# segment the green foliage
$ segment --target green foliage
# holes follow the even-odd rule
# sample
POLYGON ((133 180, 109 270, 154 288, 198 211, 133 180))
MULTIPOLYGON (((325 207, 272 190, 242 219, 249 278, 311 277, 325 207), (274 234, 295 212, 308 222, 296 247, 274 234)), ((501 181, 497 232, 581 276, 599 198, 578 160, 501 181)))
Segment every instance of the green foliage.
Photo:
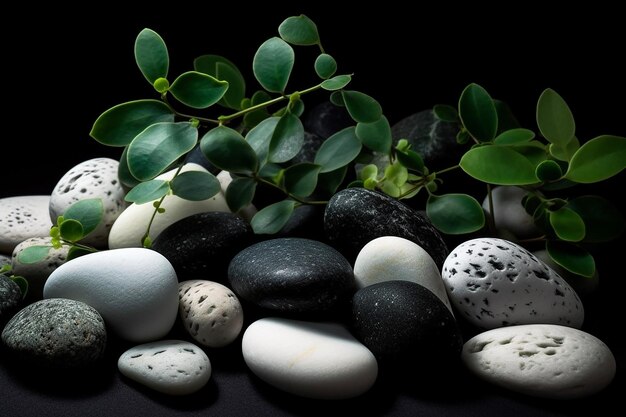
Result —
POLYGON ((287 18, 279 26, 278 31, 282 39, 294 45, 312 45, 319 44, 320 40, 316 24, 305 15, 300 15, 287 18))
POLYGON ((159 199, 169 193, 170 189, 170 185, 168 181, 154 179, 149 181, 144 182, 137 185, 126 194, 125 199, 126 201, 138 204, 144 204, 159 199))
POLYGON ((337 69, 337 63, 334 58, 330 55, 325 53, 321 53, 316 59, 314 66, 315 70, 317 74, 320 78, 325 80, 329 78, 334 75, 337 69))
POLYGON ((201 150, 210 162, 218 168, 234 173, 250 174, 256 172, 258 168, 258 159, 254 150, 239 132, 225 126, 218 126, 205 134, 200 143, 201 150))
POLYGON ((217 55, 204 55, 194 59, 194 70, 211 76, 218 80, 222 80, 228 82, 228 87, 222 98, 217 102, 222 106, 236 110, 240 110, 242 102, 245 98, 246 83, 244 78, 239 69, 232 62, 225 58, 217 55))
POLYGON ((458 110, 459 116, 465 128, 469 134, 479 141, 484 142, 491 141, 496 136, 498 124, 497 112, 493 101, 485 89, 477 84, 469 84, 463 91, 460 97, 458 105, 458 110))
POLYGON ((17 257, 17 261, 22 264, 32 264, 37 263, 44 259, 52 248, 51 246, 43 245, 34 245, 24 249, 19 253, 17 257))
POLYGON ((445 233, 452 234, 461 234, 470 233, 481 229, 485 223, 485 219, 483 210, 480 204, 471 196, 464 194, 448 194, 439 196, 431 195, 428 199, 426 207, 426 213, 432 222, 437 228, 445 233))
POLYGON ((208 172, 200 171, 187 171, 176 176, 171 180, 170 185, 173 194, 181 198, 192 201, 201 201, 212 197, 218 193, 221 189, 220 183, 214 175, 208 172))
POLYGON ((460 166, 466 173, 474 178, 487 183, 502 185, 524 185, 536 183, 538 180, 535 174, 535 167, 531 161, 512 147, 496 145, 488 145, 473 148, 463 155, 460 162, 460 166))
POLYGON ((567 104, 560 95, 553 90, 548 88, 540 95, 537 105, 536 118, 537 116, 537 124, 544 138, 550 142, 557 145, 564 146, 571 140, 575 133, 575 124, 573 116, 567 104))
POLYGON ((288 221, 292 214, 296 204, 296 202, 292 200, 285 200, 280 202, 272 204, 259 211, 253 218, 251 222, 251 225, 255 233, 260 234, 274 234, 281 230, 288 221))
POLYGON ((259 83, 269 92, 278 93, 283 93, 287 85, 295 60, 295 55, 292 47, 280 38, 275 37, 268 40, 261 45, 254 56, 253 63, 253 68, 254 74, 259 83))
POLYGON ((146 28, 141 31, 136 39, 134 50, 136 62, 140 70, 146 79, 150 84, 154 84, 157 79, 162 78, 167 78, 169 63, 169 58, 167 48, 162 38, 154 31, 146 28))
POLYGON ((581 183, 592 183, 601 181, 609 178, 617 174, 626 168, 626 138, 609 135, 602 135, 591 140, 580 147, 572 156, 566 176, 570 180, 581 183))
POLYGON ((191 70, 180 75, 174 82, 169 89, 173 96, 182 103, 190 107, 200 109, 206 108, 220 101, 230 86, 227 81, 221 81, 209 75, 191 70))
POLYGON ((326 173, 340 168, 345 166, 351 162, 359 155, 362 146, 356 134, 355 127, 348 127, 334 134, 325 141, 319 149, 315 157, 314 163, 322 167, 320 173, 326 173))
POLYGON ((303 145, 304 139, 304 128, 299 118, 295 115, 288 111, 281 116, 274 129, 269 145, 269 161, 276 163, 286 162, 295 157, 303 145))

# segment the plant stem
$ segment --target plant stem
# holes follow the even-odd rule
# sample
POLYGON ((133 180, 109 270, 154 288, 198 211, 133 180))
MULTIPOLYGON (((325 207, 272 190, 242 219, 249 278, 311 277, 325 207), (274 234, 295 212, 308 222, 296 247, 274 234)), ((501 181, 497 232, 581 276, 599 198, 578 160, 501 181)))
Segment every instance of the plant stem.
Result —
POLYGON ((166 94, 163 94, 161 97, 162 101, 166 104, 173 113, 178 116, 181 117, 189 119, 193 119, 194 118, 200 121, 208 123, 216 124, 216 125, 220 123, 219 120, 212 119, 198 116, 195 116, 179 112, 170 104, 166 94))
POLYGON ((461 166, 457 164, 457 165, 452 166, 435 172, 435 175, 438 176, 443 173, 445 173, 456 169, 460 167, 461 166))
POLYGON ((279 190, 286 194, 290 198, 301 204, 312 205, 324 205, 328 203, 328 201, 306 200, 303 199, 288 192, 279 186, 270 181, 260 177, 254 178, 259 182, 263 183, 279 190))
MULTIPOLYGON (((146 233, 144 235, 141 240, 141 244, 143 248, 144 240, 149 237, 150 231, 151 228, 159 209, 164 200, 168 194, 161 197, 155 207, 147 227, 146 233)), ((174 175, 170 181, 174 180, 180 173, 184 165, 184 162, 179 165, 177 170, 174 175)))

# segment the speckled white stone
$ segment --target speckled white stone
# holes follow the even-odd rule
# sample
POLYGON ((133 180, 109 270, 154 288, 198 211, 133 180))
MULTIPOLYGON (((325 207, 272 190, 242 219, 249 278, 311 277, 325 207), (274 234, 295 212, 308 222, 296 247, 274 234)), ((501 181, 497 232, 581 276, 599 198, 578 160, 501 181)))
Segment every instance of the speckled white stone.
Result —
POLYGON ((415 243, 404 238, 393 236, 387 236, 373 239, 360 250, 354 265, 354 275, 358 288, 390 280, 401 280, 414 282, 423 286, 432 292, 452 311, 452 310, 440 272, 432 257, 421 247, 415 243))
POLYGON ((204 387, 211 377, 211 364, 205 352, 194 344, 188 342, 176 340, 164 340, 135 346, 123 353, 118 360, 118 368, 123 375, 154 390, 171 395, 185 395, 193 393, 204 387))
POLYGON ((479 238, 464 242, 455 248, 449 255, 443 265, 442 276, 452 305, 463 317, 476 326, 487 329, 509 325, 541 323, 546 324, 557 324, 580 328, 584 319, 584 311, 582 303, 576 293, 564 279, 525 249, 509 241, 492 238, 479 238))
POLYGON ((44 298, 67 298, 81 301, 92 306, 102 315, 108 327, 120 337, 133 342, 149 342, 163 337, 169 332, 175 321, 178 310, 178 285, 176 273, 168 260, 160 254, 152 250, 140 248, 115 249, 85 255, 65 263, 55 270, 49 277, 44 286, 44 298))
POLYGON ((533 252, 533 254, 556 272, 569 284, 583 300, 588 296, 596 291, 599 285, 600 278, 597 268, 592 276, 593 277, 586 277, 572 273, 559 265, 553 260, 545 249, 533 252))
POLYGON ((242 342, 243 357, 248 367, 261 379, 280 390, 305 397, 323 399, 344 399, 358 396, 369 390, 376 380, 378 367, 375 357, 366 347, 356 340, 346 328, 339 324, 316 322, 308 322, 279 318, 263 318, 251 324, 245 331, 242 342))
MULTIPOLYGON (((509 232, 518 238, 525 238, 539 235, 540 232, 534 223, 533 217, 527 213, 522 203, 522 198, 528 193, 520 187, 512 186, 498 186, 492 188, 492 197, 494 212, 494 220, 496 228, 503 233, 509 232)), ((483 200, 482 206, 488 216, 490 212, 488 195, 483 200)))
POLYGON ((73 204, 81 200, 99 198, 103 204, 103 218, 100 224, 87 236, 81 242, 103 249, 107 246, 109 232, 114 222, 126 207, 127 204, 124 199, 125 193, 123 188, 118 179, 118 170, 119 162, 110 158, 101 157, 84 161, 70 169, 59 181, 54 188, 51 195, 49 209, 52 222, 56 223, 57 217, 61 215, 73 204))
POLYGON ((0 199, 0 253, 11 254, 13 250, 18 244, 31 237, 43 237, 48 236, 52 225, 48 210, 50 196, 38 195, 28 196, 9 197, 0 199))
POLYGON ((185 329, 195 340, 205 346, 212 347, 223 347, 233 342, 238 336, 242 328, 244 319, 242 307, 237 297, 229 288, 219 283, 202 280, 190 280, 179 283, 179 313, 185 329))
POLYGON ((1 268, 6 265, 11 265, 12 263, 11 256, 0 254, 0 268, 1 268))
POLYGON ((571 399, 587 396, 603 390, 612 380, 616 371, 615 359, 609 348, 599 339, 585 332, 565 326, 534 324, 494 329, 477 335, 465 342, 462 354, 463 361, 472 372, 485 380, 508 389, 525 394, 540 397, 556 399, 571 399))
POLYGON ((35 300, 39 300, 43 298, 43 288, 47 279, 52 272, 65 262, 69 251, 69 246, 64 245, 59 249, 52 247, 51 237, 41 237, 39 238, 32 238, 28 239, 16 246, 12 255, 12 270, 14 274, 25 277, 28 282, 28 298, 35 300), (20 262, 18 257, 21 252, 27 248, 33 246, 46 246, 50 248, 46 257, 38 262, 26 264, 20 262))
MULTIPOLYGON (((166 196, 161 206, 166 212, 156 215, 150 230, 150 236, 153 240, 168 226, 188 216, 199 213, 213 211, 230 212, 226 202, 224 194, 221 192, 210 198, 200 201, 189 201, 174 195, 166 196)), ((154 207, 151 203, 129 205, 113 224, 109 236, 109 248, 112 249, 142 246, 142 238, 146 232, 151 217, 154 211, 154 207)), ((196 171, 209 172, 198 164, 191 163, 184 166, 181 172, 196 171)), ((157 179, 170 180, 174 176, 176 169, 160 175, 157 179)))

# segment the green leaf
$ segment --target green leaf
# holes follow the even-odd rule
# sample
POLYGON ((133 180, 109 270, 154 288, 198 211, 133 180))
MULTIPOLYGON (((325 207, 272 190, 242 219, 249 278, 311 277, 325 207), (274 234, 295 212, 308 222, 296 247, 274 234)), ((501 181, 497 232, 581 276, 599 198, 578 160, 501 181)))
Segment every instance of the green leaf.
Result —
POLYGON ((487 142, 493 140, 497 132, 498 124, 498 118, 496 109, 493 101, 486 90, 477 84, 472 83, 465 88, 461 95, 458 106, 458 110, 461 121, 470 134, 481 142, 487 142))
POLYGON ((392 143, 392 136, 390 124, 385 116, 381 116, 377 121, 370 123, 358 123, 356 127, 356 135, 361 140, 362 144, 373 151, 387 154, 390 152, 392 143))
POLYGON ((550 154, 555 158, 559 160, 569 162, 574 154, 580 147, 580 143, 576 136, 573 136, 569 142, 564 146, 559 145, 555 144, 550 144, 549 149, 550 154))
POLYGON ((32 264, 37 263, 43 260, 47 257, 49 252, 52 248, 51 246, 37 245, 33 245, 35 246, 30 246, 19 252, 17 256, 17 261, 22 264, 32 264))
POLYGON ((329 100, 331 103, 337 107, 345 107, 345 104, 343 100, 343 95, 342 97, 341 91, 333 91, 330 95, 329 100))
POLYGON ((129 188, 135 187, 141 182, 135 178, 130 172, 128 165, 128 161, 127 157, 128 151, 128 147, 125 147, 120 158, 118 168, 118 178, 122 184, 129 188))
POLYGON ((203 171, 187 171, 178 175, 169 183, 173 194, 183 199, 191 201, 200 201, 208 199, 212 197, 221 191, 220 181, 211 173, 203 171))
POLYGON ((494 105, 496 109, 497 115, 498 125, 498 129, 497 134, 513 129, 521 127, 520 125, 507 104, 501 100, 493 99, 494 105))
POLYGON ((572 273, 591 278, 595 271, 595 262, 593 257, 584 249, 576 245, 558 241, 546 241, 546 249, 551 258, 558 264, 572 273))
POLYGON ((159 199, 164 196, 169 192, 170 188, 168 181, 156 179, 140 183, 127 193, 124 200, 138 204, 144 204, 159 199))
POLYGON ((531 164, 535 167, 544 161, 548 159, 548 154, 546 151, 546 146, 542 143, 534 140, 527 143, 519 144, 510 146, 511 149, 520 154, 530 161, 531 164))
POLYGON ((136 39, 134 49, 135 59, 138 66, 144 76, 152 86, 158 78, 167 78, 169 63, 169 58, 167 48, 164 41, 157 33, 150 29, 146 28, 139 33, 136 39))
POLYGON ((548 87, 540 96, 537 104, 536 113, 537 124, 542 135, 550 142, 562 146, 566 145, 575 134, 575 124, 573 116, 567 104, 560 95, 548 87))
POLYGON ((552 160, 546 160, 541 162, 537 165, 535 173, 537 177, 540 181, 555 181, 561 178, 563 173, 559 164, 552 160))
POLYGON ((588 195, 575 198, 569 201, 566 207, 577 213, 582 219, 585 225, 586 232, 584 240, 588 242, 606 242, 617 238, 623 233, 626 228, 626 223, 620 211, 610 201, 598 196, 588 195))
POLYGON ((144 181, 152 179, 161 173, 180 157, 193 149, 197 141, 198 133, 197 129, 188 122, 181 122, 177 123, 159 123, 151 125, 136 137, 129 146, 127 157, 129 169, 132 175, 139 180, 144 181))
POLYGON ((346 176, 348 170, 348 166, 346 165, 335 170, 325 173, 320 173, 318 177, 318 189, 323 192, 329 195, 333 195, 337 190, 344 180, 346 176))
POLYGON ((209 75, 199 72, 193 71, 189 71, 182 74, 174 81, 169 90, 176 99, 187 106, 198 109, 206 108, 218 102, 225 94, 229 87, 228 81, 221 81, 209 75))
POLYGON ((256 234, 274 234, 281 230, 288 221, 292 214, 295 207, 296 202, 292 200, 286 200, 269 205, 258 212, 257 212, 251 221, 251 226, 256 234))
POLYGON ((535 137, 535 133, 530 130, 522 128, 517 128, 509 130, 500 133, 494 140, 494 144, 505 145, 512 145, 521 143, 525 143, 531 141, 535 137))
POLYGON ((316 24, 309 18, 303 14, 297 16, 293 16, 286 19, 279 25, 278 32, 282 39, 294 45, 298 45, 305 46, 319 44, 320 40, 316 24))
POLYGON ((370 123, 378 121, 382 115, 382 109, 379 103, 373 98, 361 92, 350 90, 343 90, 342 93, 343 99, 347 110, 354 121, 362 123, 370 123))
POLYGON ((436 118, 443 121, 450 122, 458 122, 458 114, 457 110, 453 107, 448 105, 444 105, 438 104, 433 107, 433 112, 436 118))
POLYGON ((68 252, 67 261, 69 261, 74 259, 88 254, 93 253, 93 252, 87 249, 77 246, 71 246, 68 252))
POLYGON ((269 150, 269 145, 276 127, 280 118, 278 117, 270 117, 262 121, 248 132, 245 139, 248 142, 255 152, 261 164, 264 164, 267 159, 269 150))
POLYGON ((565 176, 571 180, 580 183, 592 183, 601 181, 609 178, 617 174, 626 168, 626 138, 612 135, 601 135, 587 142, 580 147, 571 158, 568 171, 565 176))
POLYGON ((471 196, 464 194, 447 194, 440 196, 430 195, 426 205, 426 212, 435 227, 441 231, 448 234, 461 234, 470 233, 481 229, 484 225, 485 221, 484 212, 480 204, 471 196))
POLYGON ((424 168, 424 163, 419 153, 409 150, 405 152, 399 151, 396 152, 396 156, 399 162, 408 169, 419 172, 423 172, 424 168))
POLYGON ((253 61, 253 71, 256 78, 264 89, 271 92, 278 93, 283 93, 287 85, 295 60, 295 55, 293 49, 284 41, 276 36, 266 41, 260 46, 255 55, 253 61))
POLYGON ((378 175, 378 167, 374 164, 369 164, 364 167, 361 171, 359 176, 361 180, 366 181, 364 180, 372 179, 376 180, 378 175))
POLYGON ((298 154, 304 142, 304 128, 299 118, 287 111, 280 119, 276 125, 269 144, 269 161, 279 163, 288 161, 298 154))
POLYGON ((359 154, 361 150, 361 143, 357 137, 355 131, 355 127, 348 127, 334 134, 324 141, 320 147, 315 157, 314 163, 321 166, 320 173, 326 173, 340 168, 352 162, 359 154))
POLYGON ((407 168, 398 162, 394 162, 393 164, 389 165, 385 168, 384 175, 386 181, 390 181, 397 187, 401 187, 405 184, 408 179, 408 173, 407 168))
POLYGON ((551 211, 549 219, 551 225, 558 237, 563 240, 576 242, 582 240, 585 235, 585 225, 581 217, 574 211, 566 207, 562 207, 555 211, 551 211))
POLYGON ((469 175, 481 181, 498 185, 526 185, 538 182, 535 172, 535 166, 525 157, 508 146, 489 145, 472 148, 461 157, 460 167, 469 175))
MULTIPOLYGON (((338 75, 326 80, 321 83, 321 87, 325 90, 329 91, 333 91, 340 90, 350 83, 351 79, 351 75, 338 75)), ((336 104, 336 100, 332 102, 336 104)), ((343 96, 342 101, 343 103, 343 96)))
POLYGON ((334 75, 337 69, 337 64, 334 58, 330 55, 325 53, 321 53, 316 59, 314 66, 316 73, 320 78, 325 80, 329 78, 334 75))
POLYGON ((321 166, 305 162, 291 166, 284 171, 284 181, 285 189, 291 194, 301 197, 309 197, 316 187, 321 166))
POLYGON ((59 227, 60 234, 63 239, 72 242, 76 242, 84 237, 83 228, 80 222, 76 220, 70 219, 65 219, 59 227))
POLYGON ((255 172, 258 168, 258 160, 255 151, 247 141, 236 131, 225 126, 218 126, 205 134, 201 140, 200 147, 203 153, 212 164, 221 169, 234 173, 250 174, 255 172))
POLYGON ((226 201, 231 211, 235 213, 251 204, 255 194, 257 183, 254 179, 245 177, 246 178, 236 178, 230 183, 225 193, 226 201))
POLYGON ((28 292, 29 286, 28 282, 24 277, 20 276, 11 276, 10 279, 17 284, 20 290, 23 299, 25 298, 28 292))
POLYGON ((156 123, 174 121, 174 115, 168 106, 162 102, 155 100, 139 100, 120 104, 109 109, 100 115, 96 120, 89 135, 97 141, 105 145, 112 146, 125 146, 131 143, 135 137, 149 126, 156 123))
POLYGON ((212 76, 219 80, 228 81, 228 89, 218 103, 226 107, 236 110, 240 110, 242 101, 245 97, 245 91, 246 87, 244 77, 236 65, 224 57, 216 55, 204 55, 194 59, 194 68, 195 70, 212 76))
POLYGON ((301 117, 304 112, 305 108, 304 102, 300 99, 297 100, 290 103, 290 112, 298 117, 301 117))
POLYGON ((92 199, 86 199, 80 200, 70 206, 63 214, 64 220, 72 219, 78 221, 82 225, 83 231, 83 235, 86 236, 90 234, 99 225, 102 220, 104 212, 104 207, 101 198, 94 198, 92 199))

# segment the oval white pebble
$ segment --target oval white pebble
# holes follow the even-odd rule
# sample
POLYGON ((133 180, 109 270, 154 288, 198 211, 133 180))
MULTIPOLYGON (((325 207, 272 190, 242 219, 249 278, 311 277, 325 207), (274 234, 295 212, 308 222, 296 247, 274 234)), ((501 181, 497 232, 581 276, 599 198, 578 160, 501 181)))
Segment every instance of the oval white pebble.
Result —
MULTIPOLYGON (((524 189, 516 186, 497 186, 492 189, 492 200, 494 211, 494 222, 497 229, 505 233, 507 232, 511 233, 518 238, 524 238, 539 235, 540 231, 535 225, 533 217, 527 213, 521 201, 527 193, 524 189)), ((487 195, 483 201, 482 206, 488 216, 490 212, 489 207, 489 199, 487 195)))
POLYGON ((209 381, 211 374, 211 364, 206 354, 202 349, 191 343, 177 340, 162 340, 133 347, 122 354, 118 361, 118 368, 123 375, 154 390, 171 395, 185 395, 193 393, 201 389, 209 381))
POLYGON ((44 298, 66 298, 81 301, 95 308, 101 315, 110 329, 126 340, 137 342, 146 342, 155 340, 164 336, 170 331, 176 319, 178 310, 178 285, 176 273, 168 260, 160 254, 152 250, 140 248, 126 248, 124 249, 110 250, 88 254, 65 263, 55 270, 46 281, 43 292, 44 298))
POLYGON ((190 280, 179 283, 179 313, 185 329, 195 340, 205 346, 214 347, 223 347, 234 341, 238 336, 242 328, 244 319, 242 307, 237 297, 228 287, 215 282, 200 280, 190 280))
POLYGON ((18 244, 31 237, 42 237, 49 236, 50 230, 52 226, 48 209, 50 196, 40 195, 28 196, 9 197, 0 199, 0 253, 11 254, 14 249, 18 244))
POLYGON ((339 324, 315 322, 307 322, 281 318, 263 318, 251 324, 245 331, 242 342, 243 357, 247 365, 260 379, 281 390, 305 397, 321 399, 344 399, 358 396, 369 390, 376 380, 378 367, 375 357, 366 347, 356 340, 346 328, 339 324))
POLYGON ((385 236, 371 240, 362 248, 357 257, 354 266, 354 274, 358 289, 381 282, 393 280, 401 280, 413 282, 423 286, 432 292, 452 311, 451 307, 439 269, 430 255, 421 247, 415 243, 404 238, 393 236, 385 236))
POLYGON ((463 361, 473 373, 489 382, 520 393, 540 397, 558 399, 569 399, 587 396, 603 390, 612 380, 616 371, 615 358, 607 346, 599 339, 585 332, 565 326, 534 324, 494 329, 477 335, 467 341, 464 345, 462 356, 463 361))

